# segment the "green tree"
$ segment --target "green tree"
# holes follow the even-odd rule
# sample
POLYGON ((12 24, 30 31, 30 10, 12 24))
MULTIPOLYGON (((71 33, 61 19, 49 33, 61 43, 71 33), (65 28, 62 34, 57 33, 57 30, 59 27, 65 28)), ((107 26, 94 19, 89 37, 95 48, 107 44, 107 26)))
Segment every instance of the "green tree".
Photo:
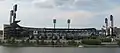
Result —
POLYGON ((72 45, 76 46, 77 44, 78 43, 74 41, 76 40, 70 40, 72 41, 68 41, 68 45, 72 45))
POLYGON ((83 39, 82 42, 83 44, 92 45, 100 45, 101 44, 101 40, 97 39, 83 39))
POLYGON ((25 44, 25 41, 23 40, 19 43, 25 44))
POLYGON ((43 39, 40 41, 41 45, 45 45, 45 41, 43 39))
POLYGON ((112 41, 111 38, 101 38, 101 41, 104 42, 111 42, 112 41))
POLYGON ((36 44, 40 44, 39 40, 36 40, 36 44))
POLYGON ((15 42, 15 39, 13 38, 11 39, 7 39, 7 43, 12 44, 16 43, 15 42))
POLYGON ((120 47, 120 39, 117 43, 120 47))

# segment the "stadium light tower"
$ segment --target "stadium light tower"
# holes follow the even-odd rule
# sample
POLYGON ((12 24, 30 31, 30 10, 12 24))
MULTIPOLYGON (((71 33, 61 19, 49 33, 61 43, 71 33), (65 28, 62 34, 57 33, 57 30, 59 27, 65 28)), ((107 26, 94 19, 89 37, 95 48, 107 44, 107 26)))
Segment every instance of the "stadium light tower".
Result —
POLYGON ((109 19, 105 18, 106 30, 106 37, 108 34, 108 20, 109 19))
POLYGON ((16 3, 13 7, 13 8, 10 12, 10 24, 14 23, 16 18, 16 13, 17 9, 17 5, 16 3))
POLYGON ((114 25, 113 21, 113 17, 114 16, 110 15, 111 27, 110 26, 111 30, 111 34, 109 35, 113 36, 113 29, 114 25))
POLYGON ((17 5, 16 3, 13 7, 13 22, 15 22, 16 17, 17 5))
POLYGON ((13 20, 12 21, 13 11, 12 9, 10 12, 10 24, 11 24, 13 20))
POLYGON ((70 19, 67 20, 68 26, 68 31, 70 27, 70 19))
POLYGON ((54 44, 53 41, 53 34, 55 31, 55 29, 56 19, 53 19, 54 29, 52 35, 52 46, 54 44))
POLYGON ((56 20, 57 19, 53 19, 54 27, 55 30, 56 20))

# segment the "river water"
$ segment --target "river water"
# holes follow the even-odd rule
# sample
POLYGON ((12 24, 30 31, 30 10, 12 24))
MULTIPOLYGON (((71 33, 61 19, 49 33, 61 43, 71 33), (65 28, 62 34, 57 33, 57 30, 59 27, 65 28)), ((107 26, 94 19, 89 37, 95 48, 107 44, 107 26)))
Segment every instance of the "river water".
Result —
POLYGON ((120 48, 78 48, 66 47, 62 48, 64 47, 59 47, 55 48, 51 47, 6 47, 0 46, 0 53, 120 53, 120 48))

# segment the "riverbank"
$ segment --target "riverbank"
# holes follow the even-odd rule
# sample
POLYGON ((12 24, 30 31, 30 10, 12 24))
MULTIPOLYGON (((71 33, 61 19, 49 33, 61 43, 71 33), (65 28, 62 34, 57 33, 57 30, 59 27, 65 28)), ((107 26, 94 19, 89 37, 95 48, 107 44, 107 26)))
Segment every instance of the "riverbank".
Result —
POLYGON ((114 47, 119 47, 119 45, 117 41, 115 42, 116 41, 113 42, 109 41, 101 42, 101 40, 95 39, 87 39, 83 40, 78 40, 80 41, 70 40, 65 42, 56 40, 57 41, 53 40, 55 41, 49 41, 49 42, 45 40, 23 40, 19 41, 15 40, 5 40, 0 42, 1 47, 2 46, 9 47, 79 47, 84 48, 82 47, 87 48, 92 48, 105 47, 109 48, 114 47))
POLYGON ((119 48, 120 46, 118 45, 81 45, 77 46, 69 45, 25 45, 21 44, 17 45, 13 44, 15 45, 11 44, 3 44, 0 46, 11 47, 74 47, 85 48, 119 48), (79 47, 79 46, 80 46, 81 47, 79 47))
POLYGON ((106 48, 119 48, 120 46, 118 45, 82 45, 86 48, 101 48, 99 47, 106 48))

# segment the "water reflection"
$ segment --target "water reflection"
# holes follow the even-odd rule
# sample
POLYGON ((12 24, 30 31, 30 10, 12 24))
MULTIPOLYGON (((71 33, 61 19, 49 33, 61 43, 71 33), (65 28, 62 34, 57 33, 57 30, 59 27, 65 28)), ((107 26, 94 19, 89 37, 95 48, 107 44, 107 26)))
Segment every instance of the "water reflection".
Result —
POLYGON ((120 53, 120 48, 75 48, 69 47, 61 48, 63 47, 59 48, 45 47, 4 47, 0 46, 0 53, 120 53))

